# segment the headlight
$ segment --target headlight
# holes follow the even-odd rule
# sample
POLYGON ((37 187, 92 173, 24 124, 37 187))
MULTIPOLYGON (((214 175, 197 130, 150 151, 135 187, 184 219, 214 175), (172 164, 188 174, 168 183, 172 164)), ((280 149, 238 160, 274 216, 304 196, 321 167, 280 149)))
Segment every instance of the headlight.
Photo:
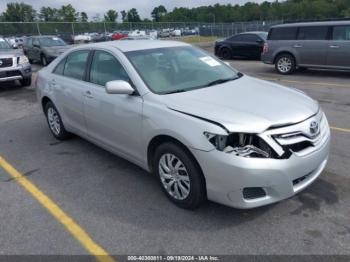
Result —
POLYGON ((18 64, 23 65, 24 64, 28 64, 29 62, 29 61, 27 57, 23 55, 23 56, 18 57, 18 64))
POLYGON ((218 150, 226 153, 233 154, 237 156, 247 157, 264 158, 275 157, 275 153, 269 145, 262 139, 258 136, 254 134, 236 133, 232 133, 228 135, 220 135, 207 132, 203 132, 205 136, 212 145, 218 150))

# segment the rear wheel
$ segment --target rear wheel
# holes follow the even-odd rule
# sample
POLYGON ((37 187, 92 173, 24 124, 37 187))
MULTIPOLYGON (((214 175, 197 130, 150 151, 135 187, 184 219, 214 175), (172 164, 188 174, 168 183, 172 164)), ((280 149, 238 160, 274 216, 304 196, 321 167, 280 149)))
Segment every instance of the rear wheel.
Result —
POLYGON ((31 86, 31 80, 32 82, 31 78, 25 78, 21 80, 20 81, 21 85, 24 87, 31 86))
POLYGON ((296 67, 296 65, 295 60, 293 56, 289 54, 281 54, 276 58, 275 67, 276 71, 281 74, 291 74, 295 71, 296 67))
POLYGON ((65 140, 71 137, 71 133, 67 132, 63 124, 62 120, 58 111, 54 105, 51 101, 50 101, 46 103, 45 108, 45 112, 48 124, 51 132, 54 136, 56 138, 59 140, 65 140))
POLYGON ((231 59, 231 52, 229 48, 222 48, 220 51, 220 57, 225 60, 231 59))
POLYGON ((174 143, 165 143, 157 147, 154 158, 154 169, 163 190, 169 199, 179 207, 189 209, 196 209, 206 198, 205 184, 203 176, 200 169, 191 155, 180 146, 174 143))

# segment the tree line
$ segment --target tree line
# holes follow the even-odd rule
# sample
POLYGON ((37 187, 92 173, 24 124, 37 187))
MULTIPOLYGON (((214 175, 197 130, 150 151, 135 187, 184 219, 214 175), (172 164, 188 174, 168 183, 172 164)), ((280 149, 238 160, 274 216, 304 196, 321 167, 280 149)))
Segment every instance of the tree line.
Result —
POLYGON ((210 23, 214 22, 219 23, 224 22, 282 20, 304 20, 344 18, 350 17, 350 0, 288 0, 280 2, 270 2, 266 1, 261 3, 248 2, 243 5, 234 5, 228 4, 224 5, 218 4, 193 8, 177 7, 168 12, 163 5, 154 8, 151 13, 152 20, 146 18, 142 19, 139 14, 137 9, 133 8, 126 10, 117 11, 113 9, 107 10, 102 17, 98 14, 89 18, 85 11, 78 12, 71 4, 64 5, 59 8, 45 7, 41 7, 40 10, 36 10, 29 4, 15 2, 7 4, 6 10, 0 16, 0 21, 13 22, 31 22, 35 21, 52 22, 58 21, 71 22, 99 22, 103 21, 108 22, 116 22, 119 18, 124 22, 205 22, 210 23))

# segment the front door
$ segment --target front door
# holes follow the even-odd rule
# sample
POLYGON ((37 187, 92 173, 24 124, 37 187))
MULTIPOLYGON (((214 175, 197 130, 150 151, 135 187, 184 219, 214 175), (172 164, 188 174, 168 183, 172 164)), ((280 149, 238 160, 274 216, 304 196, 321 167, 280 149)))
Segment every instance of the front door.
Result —
POLYGON ((142 118, 143 98, 137 95, 131 95, 109 94, 105 91, 105 84, 110 81, 119 80, 130 81, 126 72, 115 56, 110 53, 103 51, 95 51, 92 59, 89 83, 86 90, 84 101, 84 112, 86 121, 88 136, 94 140, 124 155, 135 157, 137 161, 142 161, 142 155, 139 149, 141 138, 142 118))

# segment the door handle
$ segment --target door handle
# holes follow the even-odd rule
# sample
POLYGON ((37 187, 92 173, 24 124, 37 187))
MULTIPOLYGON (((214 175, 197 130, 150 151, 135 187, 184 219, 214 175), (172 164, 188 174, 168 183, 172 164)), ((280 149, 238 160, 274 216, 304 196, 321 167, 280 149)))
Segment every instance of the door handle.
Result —
POLYGON ((297 48, 301 48, 303 46, 299 44, 297 44, 292 47, 297 48))
POLYGON ((339 48, 339 46, 337 45, 331 45, 328 47, 333 48, 339 48))
POLYGON ((92 91, 86 91, 85 94, 86 97, 89 98, 93 98, 93 96, 91 92, 92 91))

